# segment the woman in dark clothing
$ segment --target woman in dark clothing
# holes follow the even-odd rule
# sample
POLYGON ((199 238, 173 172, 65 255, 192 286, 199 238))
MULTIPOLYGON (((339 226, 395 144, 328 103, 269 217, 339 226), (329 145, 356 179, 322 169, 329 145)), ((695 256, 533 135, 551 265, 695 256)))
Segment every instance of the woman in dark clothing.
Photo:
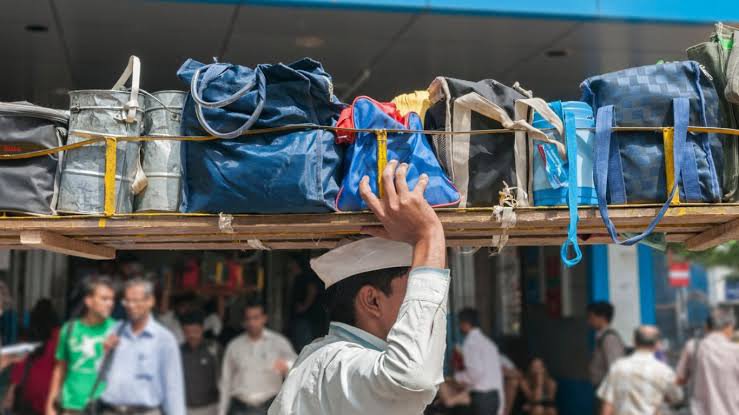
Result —
POLYGON ((545 365, 541 358, 534 358, 529 365, 526 375, 520 385, 526 401, 523 410, 532 415, 557 415, 557 410, 555 401, 557 388, 557 383, 551 378, 545 365))

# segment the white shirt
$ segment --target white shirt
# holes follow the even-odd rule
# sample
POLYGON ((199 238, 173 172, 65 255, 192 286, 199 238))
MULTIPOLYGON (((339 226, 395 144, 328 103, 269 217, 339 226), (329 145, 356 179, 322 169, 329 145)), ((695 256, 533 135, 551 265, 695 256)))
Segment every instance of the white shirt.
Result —
POLYGON ((655 358, 653 351, 637 350, 630 356, 617 360, 611 367, 606 377, 601 384, 597 392, 599 398, 613 405, 615 415, 648 414, 655 414, 665 400, 671 403, 678 403, 682 398, 682 388, 677 385, 675 372, 668 366, 655 358))
POLYGON ((499 354, 499 356, 501 364, 502 369, 512 370, 516 370, 517 369, 514 363, 507 356, 503 354, 499 354))
POLYGON ((503 378, 501 361, 498 349, 494 342, 485 336, 479 328, 474 328, 465 337, 462 347, 462 353, 466 370, 455 373, 455 380, 468 386, 471 391, 478 392, 482 392, 499 391, 500 402, 499 408, 505 408, 503 389, 503 378))
POLYGON ((229 343, 224 356, 222 374, 220 386, 220 397, 219 414, 223 415, 227 413, 230 400, 233 397, 249 405, 258 406, 276 396, 280 389, 283 381, 282 375, 273 369, 276 360, 281 359, 287 360, 289 364, 296 359, 296 355, 288 340, 283 336, 265 328, 259 340, 253 340, 246 334, 242 334, 229 343))
POLYGON ((693 395, 690 401, 692 414, 699 415, 708 415, 739 414, 739 350, 739 345, 731 342, 724 334, 714 331, 698 342, 694 341, 688 345, 678 366, 678 372, 693 383, 693 395), (697 343, 697 362, 695 351, 697 343))
POLYGON ((446 345, 446 323, 449 271, 432 268, 415 268, 410 272, 406 294, 396 321, 388 335, 387 342, 353 326, 332 322, 328 335, 305 347, 287 378, 282 389, 269 410, 269 415, 371 415, 420 414, 435 397, 438 385, 443 382, 443 362, 446 345))

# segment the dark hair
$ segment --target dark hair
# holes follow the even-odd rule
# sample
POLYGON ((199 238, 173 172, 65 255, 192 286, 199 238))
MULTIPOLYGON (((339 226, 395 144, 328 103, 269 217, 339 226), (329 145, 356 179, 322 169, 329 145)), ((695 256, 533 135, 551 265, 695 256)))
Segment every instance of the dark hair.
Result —
POLYGON ((266 308, 264 303, 260 298, 256 296, 252 296, 252 297, 247 298, 243 312, 245 313, 247 309, 254 308, 261 308, 263 313, 266 313, 266 308))
POLYGON ((465 308, 458 312, 458 318, 460 322, 465 322, 475 327, 479 327, 479 314, 477 310, 472 308, 465 308))
POLYGON ((713 331, 715 325, 712 316, 709 314, 706 318, 704 323, 707 330, 708 331, 713 331))
POLYGON ((614 308, 612 304, 608 302, 604 301, 597 301, 599 302, 590 303, 587 307, 587 312, 595 315, 601 317, 605 318, 608 323, 612 321, 614 313, 614 308))
POLYGON ((203 325, 204 323, 205 317, 203 313, 199 311, 193 311, 186 314, 180 318, 180 323, 182 326, 191 325, 203 325))
POLYGON ((87 297, 94 295, 97 288, 101 286, 106 287, 115 292, 115 288, 113 282, 109 277, 105 276, 99 276, 97 277, 93 277, 86 280, 83 283, 84 296, 87 297))
POLYGON ((53 332, 59 325, 59 317, 50 299, 46 298, 42 298, 37 301, 30 313, 28 335, 29 342, 38 342, 44 345, 35 350, 33 357, 38 353, 42 353, 45 348, 46 344, 51 338, 53 332))
POLYGON ((326 293, 328 299, 326 307, 330 320, 343 323, 350 325, 355 325, 356 321, 355 298, 362 287, 369 285, 381 291, 388 296, 392 294, 392 288, 391 284, 394 279, 404 276, 408 273, 410 267, 396 267, 366 272, 346 278, 329 287, 326 293))

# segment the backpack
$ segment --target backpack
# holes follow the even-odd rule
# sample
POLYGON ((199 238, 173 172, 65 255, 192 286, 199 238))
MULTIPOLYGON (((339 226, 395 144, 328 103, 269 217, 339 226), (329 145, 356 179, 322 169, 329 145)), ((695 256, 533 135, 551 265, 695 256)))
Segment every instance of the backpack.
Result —
POLYGON ((602 349, 605 338, 612 335, 616 337, 621 345, 624 351, 624 357, 633 354, 635 348, 627 346, 623 340, 618 332, 614 329, 609 327, 609 328, 605 330, 603 334, 597 339, 597 348, 602 349))

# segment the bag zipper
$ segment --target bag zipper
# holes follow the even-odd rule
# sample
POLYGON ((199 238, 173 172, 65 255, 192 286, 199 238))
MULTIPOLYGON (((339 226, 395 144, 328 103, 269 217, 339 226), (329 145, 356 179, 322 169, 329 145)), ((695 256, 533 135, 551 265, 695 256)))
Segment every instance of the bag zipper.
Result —
POLYGON ((69 114, 65 111, 43 107, 28 103, 14 103, 0 102, 0 114, 5 115, 24 116, 53 121, 59 123, 66 125, 69 121, 69 114))
POLYGON ((703 74, 711 81, 715 80, 714 79, 707 70, 705 66, 703 64, 699 64, 699 66, 703 74))

